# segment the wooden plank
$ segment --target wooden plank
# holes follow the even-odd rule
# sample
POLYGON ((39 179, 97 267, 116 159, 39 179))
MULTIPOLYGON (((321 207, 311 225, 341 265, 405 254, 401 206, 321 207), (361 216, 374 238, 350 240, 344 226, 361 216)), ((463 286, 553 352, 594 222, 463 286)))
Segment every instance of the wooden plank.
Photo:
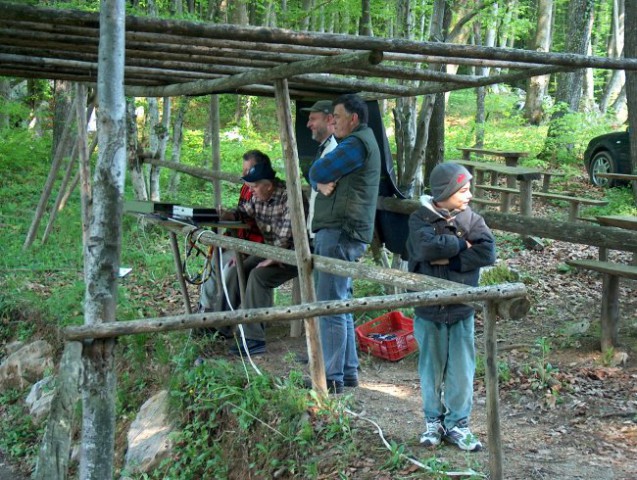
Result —
POLYGON ((577 268, 586 269, 596 271, 604 274, 608 274, 631 279, 637 279, 637 266, 613 263, 613 262, 590 260, 567 260, 566 263, 577 268))
POLYGON ((600 216, 596 217, 596 218, 600 225, 616 227, 631 230, 637 230, 637 216, 617 216, 600 216))
POLYGON ((496 186, 488 185, 476 185, 475 187, 483 190, 504 193, 519 194, 521 190, 513 188, 496 186))
POLYGON ((565 195, 561 194, 542 192, 533 192, 533 196, 550 199, 565 201, 575 202, 587 205, 595 205, 600 206, 607 205, 609 201, 603 200, 595 199, 565 195))

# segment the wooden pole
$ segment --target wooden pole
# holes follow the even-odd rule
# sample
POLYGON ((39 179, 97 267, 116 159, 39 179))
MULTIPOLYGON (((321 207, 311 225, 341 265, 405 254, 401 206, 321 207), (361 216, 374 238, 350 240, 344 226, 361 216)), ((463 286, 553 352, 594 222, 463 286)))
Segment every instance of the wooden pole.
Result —
POLYGON ((50 196, 64 153, 71 138, 71 128, 73 124, 73 119, 75 115, 75 103, 76 99, 74 99, 66 119, 63 131, 52 160, 52 164, 42 193, 34 214, 34 217, 23 245, 23 249, 28 249, 34 241, 37 230, 45 210, 47 202, 50 196))
MULTIPOLYGON (((309 244, 301 191, 298 155, 293 127, 293 123, 289 97, 286 80, 275 80, 277 113, 280 135, 285 162, 288 195, 291 212, 296 260, 298 269, 302 304, 316 303, 315 287, 312 272, 312 257, 309 244)), ((306 334, 310 371, 313 385, 315 389, 323 394, 327 394, 327 389, 324 362, 321 345, 318 318, 310 317, 305 319, 306 334)))
POLYGON ((486 399, 487 422, 489 453, 489 462, 490 478, 494 480, 503 480, 502 463, 502 450, 500 426, 499 411, 498 381, 497 360, 497 344, 496 331, 497 309, 496 301, 487 301, 484 313, 485 324, 484 328, 485 344, 485 377, 486 399))
POLYGON ((174 232, 170 232, 170 239, 177 276, 179 282, 184 304, 185 309, 188 314, 192 313, 192 309, 189 295, 186 283, 184 277, 181 259, 180 251, 176 235, 174 232))
POLYGON ((386 310, 422 305, 442 305, 493 300, 499 302, 526 295, 526 288, 522 283, 480 287, 466 287, 462 292, 443 289, 434 290, 333 301, 325 301, 299 305, 221 312, 199 313, 158 318, 145 318, 136 320, 111 322, 66 327, 62 330, 66 340, 110 338, 123 335, 172 331, 194 328, 203 328, 218 327, 243 323, 269 323, 304 318, 318 317, 322 315, 372 311, 381 309, 386 310))

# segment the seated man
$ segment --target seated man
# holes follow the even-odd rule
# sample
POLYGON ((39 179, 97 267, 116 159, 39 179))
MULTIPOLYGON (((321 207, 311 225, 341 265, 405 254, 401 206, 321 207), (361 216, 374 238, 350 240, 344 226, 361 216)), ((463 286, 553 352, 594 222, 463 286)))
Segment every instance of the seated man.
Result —
MULTIPOLYGON (((266 244, 287 249, 294 249, 290 213, 288 206, 288 197, 285 183, 277 177, 266 154, 255 155, 256 163, 242 179, 247 183, 252 193, 251 199, 239 205, 235 210, 224 212, 222 219, 227 220, 241 220, 254 219, 263 235, 266 244)), ((244 259, 243 264, 246 281, 245 299, 242 308, 246 309, 270 307, 273 305, 273 289, 298 275, 296 266, 286 265, 273 260, 251 255, 244 259)), ((244 324, 243 328, 248 349, 251 355, 265 352, 265 329, 263 324, 244 324)), ((237 272, 234 264, 228 271, 228 299, 223 299, 223 310, 240 308, 240 293, 237 272)), ((231 353, 242 356, 246 353, 242 344, 232 347, 231 353)))
MULTIPOLYGON (((218 311, 222 310, 220 303, 223 293, 217 287, 216 275, 212 274, 201 286, 199 304, 199 313, 218 311)), ((246 217, 245 222, 248 226, 248 228, 237 230, 236 234, 237 238, 251 241, 259 243, 263 243, 264 239, 254 219, 246 217)), ((251 168, 256 165, 257 159, 261 159, 264 154, 258 150, 249 150, 243 154, 242 175, 247 175, 251 168)), ((219 330, 211 328, 198 329, 197 333, 206 334, 214 334, 218 331, 223 337, 232 338, 234 329, 233 327, 223 327, 219 330)), ((252 199, 252 193, 250 187, 244 183, 241 189, 238 202, 238 207, 252 199)), ((234 251, 223 251, 222 255, 221 262, 225 269, 231 267, 234 261, 234 251)), ((212 266, 215 270, 219 268, 219 264, 212 266)))

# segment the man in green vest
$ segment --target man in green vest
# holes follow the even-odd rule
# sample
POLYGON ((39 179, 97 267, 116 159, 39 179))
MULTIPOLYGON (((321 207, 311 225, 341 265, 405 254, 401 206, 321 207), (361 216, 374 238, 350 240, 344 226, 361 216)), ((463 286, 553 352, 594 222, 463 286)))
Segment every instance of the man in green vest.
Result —
MULTIPOLYGON (((318 191, 312 227, 315 233, 314 254, 354 262, 361 257, 372 240, 380 174, 380 151, 372 130, 367 126, 368 116, 367 104, 356 94, 346 94, 334 100, 334 134, 339 140, 339 145, 333 150, 314 162, 309 173, 311 187, 318 191)), ((353 318, 350 313, 320 317, 320 331, 328 388, 331 393, 341 393, 344 386, 358 387, 358 359, 355 340, 353 318)), ((352 297, 352 279, 318 271, 316 290, 318 300, 344 300, 352 297)))

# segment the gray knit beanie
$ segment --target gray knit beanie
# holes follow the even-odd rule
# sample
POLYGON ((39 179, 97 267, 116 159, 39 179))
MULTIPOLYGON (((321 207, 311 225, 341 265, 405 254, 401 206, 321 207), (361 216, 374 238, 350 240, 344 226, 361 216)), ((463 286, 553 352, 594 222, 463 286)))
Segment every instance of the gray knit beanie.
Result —
POLYGON ((472 176, 464 166, 451 162, 438 164, 432 171, 430 177, 430 186, 433 199, 434 202, 439 202, 447 199, 469 182, 471 181, 472 176))

